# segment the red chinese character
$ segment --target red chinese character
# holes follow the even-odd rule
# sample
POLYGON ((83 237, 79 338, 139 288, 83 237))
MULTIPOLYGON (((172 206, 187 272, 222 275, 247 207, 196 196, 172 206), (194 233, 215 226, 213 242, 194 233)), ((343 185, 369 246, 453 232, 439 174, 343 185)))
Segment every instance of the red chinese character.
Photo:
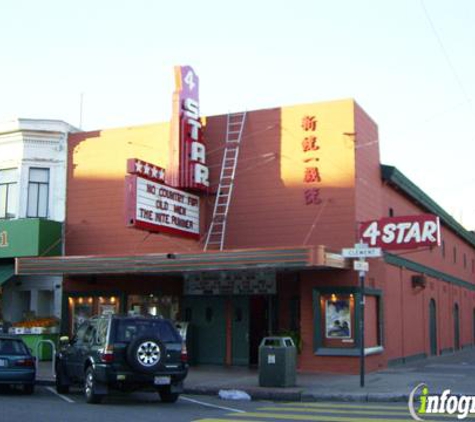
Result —
POLYGON ((308 189, 304 191, 305 203, 307 205, 318 205, 322 203, 323 202, 321 198, 320 197, 320 189, 316 188, 311 188, 313 189, 308 189))
POLYGON ((317 142, 317 137, 315 136, 307 136, 302 142, 302 147, 304 152, 313 151, 320 149, 320 147, 316 144, 317 142))
POLYGON ((319 173, 319 169, 316 167, 308 167, 305 169, 304 180, 302 180, 306 183, 319 182, 321 182, 321 178, 319 173))
POLYGON ((315 116, 304 116, 302 120, 302 128, 306 131, 315 131, 317 126, 317 122, 315 116))

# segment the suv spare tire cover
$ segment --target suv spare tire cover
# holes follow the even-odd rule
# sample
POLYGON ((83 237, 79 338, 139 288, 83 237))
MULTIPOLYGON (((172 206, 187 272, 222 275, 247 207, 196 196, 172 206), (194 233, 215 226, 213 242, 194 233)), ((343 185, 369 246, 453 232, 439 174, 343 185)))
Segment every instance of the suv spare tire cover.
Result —
POLYGON ((165 346, 157 336, 147 336, 137 337, 136 339, 132 340, 127 349, 127 354, 126 354, 128 363, 136 370, 143 373, 151 373, 156 372, 161 364, 162 359, 166 352, 165 346))

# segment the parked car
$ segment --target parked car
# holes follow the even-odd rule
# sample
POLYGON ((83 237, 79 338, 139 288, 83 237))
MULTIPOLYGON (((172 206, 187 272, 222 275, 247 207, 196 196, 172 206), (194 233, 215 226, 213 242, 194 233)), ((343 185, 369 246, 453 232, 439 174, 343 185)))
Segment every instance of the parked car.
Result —
POLYGON ((64 394, 68 392, 71 384, 83 384, 85 397, 88 403, 99 403, 111 390, 132 391, 140 389, 154 389, 158 392, 162 401, 171 403, 176 401, 183 390, 183 383, 188 371, 186 346, 173 324, 169 321, 160 317, 146 316, 132 316, 105 315, 87 320, 78 328, 76 335, 70 340, 62 337, 56 359, 56 388, 58 393, 64 394))
POLYGON ((26 345, 21 338, 13 335, 4 334, 0 334, 0 385, 21 385, 26 394, 32 394, 34 390, 36 374, 36 368, 35 359, 26 345))

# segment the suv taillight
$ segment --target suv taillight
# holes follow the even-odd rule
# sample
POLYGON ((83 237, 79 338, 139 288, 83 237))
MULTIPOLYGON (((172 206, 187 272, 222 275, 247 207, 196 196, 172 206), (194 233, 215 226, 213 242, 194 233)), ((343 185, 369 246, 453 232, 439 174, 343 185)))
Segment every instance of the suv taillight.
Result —
POLYGON ((35 367, 35 359, 33 358, 26 358, 24 359, 20 359, 15 361, 14 365, 16 366, 25 367, 35 367))
POLYGON ((185 343, 182 343, 181 352, 180 358, 182 363, 187 363, 188 359, 188 357, 186 345, 185 343))
POLYGON ((113 346, 111 345, 107 345, 104 349, 102 353, 100 353, 100 358, 102 362, 106 363, 110 363, 114 361, 114 355, 113 346))

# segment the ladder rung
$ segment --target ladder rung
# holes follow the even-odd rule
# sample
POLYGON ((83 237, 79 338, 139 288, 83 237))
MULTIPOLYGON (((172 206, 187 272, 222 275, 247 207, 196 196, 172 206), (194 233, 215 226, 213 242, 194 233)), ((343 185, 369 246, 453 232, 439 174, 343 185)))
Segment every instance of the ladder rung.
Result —
POLYGON ((246 119, 246 112, 241 113, 235 113, 227 115, 226 137, 225 141, 226 147, 224 151, 221 167, 220 180, 216 195, 213 214, 205 245, 205 250, 209 247, 214 250, 222 250, 226 226, 226 220, 230 203, 238 157, 240 144, 246 119))

